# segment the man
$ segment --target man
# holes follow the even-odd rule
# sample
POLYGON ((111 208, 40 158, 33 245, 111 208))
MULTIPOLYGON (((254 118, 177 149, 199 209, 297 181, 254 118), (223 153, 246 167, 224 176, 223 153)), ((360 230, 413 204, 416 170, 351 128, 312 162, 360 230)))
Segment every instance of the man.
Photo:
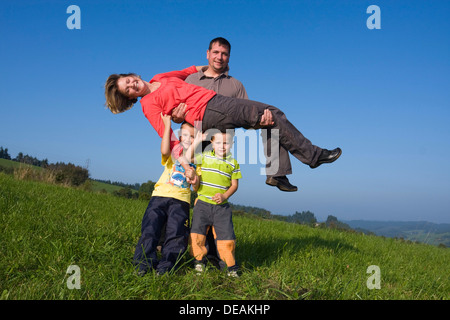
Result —
MULTIPOLYGON (((231 45, 225 38, 219 37, 210 41, 209 47, 206 53, 208 64, 208 68, 200 71, 187 77, 185 81, 214 91, 221 95, 244 99, 249 99, 244 86, 239 80, 229 75, 229 66, 231 45)), ((220 268, 220 259, 217 255, 217 251, 211 228, 207 234, 207 257, 210 262, 220 268)), ((180 104, 172 113, 172 121, 179 123, 184 122, 184 115, 185 104, 180 104)), ((271 111, 267 111, 262 118, 260 123, 262 127, 273 124, 271 111)), ((291 188, 293 192, 298 189, 293 186, 284 186, 285 190, 291 188)), ((202 145, 204 149, 208 143, 202 145)), ((277 186, 282 190, 277 184, 271 184, 277 186)))
MULTIPOLYGON (((208 69, 200 71, 187 77, 185 81, 214 91, 222 95, 237 98, 248 99, 246 91, 241 82, 228 74, 229 68, 228 64, 230 59, 231 45, 226 39, 219 37, 212 40, 207 51, 208 69)), ((278 187, 280 190, 289 192, 296 191, 298 187, 291 185, 284 172, 292 173, 291 165, 289 159, 288 151, 284 148, 280 148, 280 153, 285 153, 287 161, 287 163, 280 163, 279 171, 284 174, 279 174, 267 175, 266 184, 278 187)), ((175 108, 172 113, 172 118, 174 122, 181 123, 184 119, 184 113, 185 105, 180 103, 179 107, 175 108)), ((265 127, 269 126, 273 123, 271 111, 267 110, 261 119, 260 126, 265 127)), ((267 136, 263 135, 263 141, 270 137, 270 130, 267 130, 267 136)), ((267 143, 267 151, 270 155, 270 145, 267 143)), ((267 167, 271 167, 271 162, 267 161, 267 167)))
MULTIPOLYGON (((242 83, 238 80, 228 74, 231 48, 231 45, 225 38, 219 37, 210 41, 209 47, 206 53, 208 64, 208 69, 200 71, 187 77, 185 81, 214 91, 225 96, 244 99, 248 99, 246 91, 242 83)), ((218 256, 212 229, 207 232, 206 244, 207 250, 207 259, 220 269, 220 259, 218 256)), ((179 123, 184 122, 184 115, 185 104, 180 104, 172 113, 172 121, 179 123)), ((272 115, 269 111, 261 120, 261 126, 272 124, 272 115)), ((204 150, 208 142, 203 145, 204 150)))

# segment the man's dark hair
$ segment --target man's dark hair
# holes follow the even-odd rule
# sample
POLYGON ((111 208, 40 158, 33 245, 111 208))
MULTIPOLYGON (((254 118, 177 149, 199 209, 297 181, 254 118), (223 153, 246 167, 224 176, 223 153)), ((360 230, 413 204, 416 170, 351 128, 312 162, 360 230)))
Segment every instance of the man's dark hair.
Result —
POLYGON ((231 43, 230 45, 229 41, 222 37, 218 37, 216 38, 212 39, 209 45, 209 50, 211 50, 213 44, 217 42, 219 43, 219 45, 228 47, 229 53, 231 52, 231 43))

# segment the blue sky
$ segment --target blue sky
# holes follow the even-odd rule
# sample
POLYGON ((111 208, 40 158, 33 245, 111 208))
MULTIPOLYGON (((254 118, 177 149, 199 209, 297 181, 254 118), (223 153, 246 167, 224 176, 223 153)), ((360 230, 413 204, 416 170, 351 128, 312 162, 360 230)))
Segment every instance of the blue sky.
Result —
POLYGON ((284 193, 265 185, 265 177, 259 174, 262 164, 242 164, 243 175, 238 192, 230 200, 235 203, 266 208, 275 214, 292 214, 296 211, 311 210, 320 221, 332 214, 343 220, 424 220, 450 223, 450 125, 450 93, 448 76, 450 72, 450 3, 443 1, 134 1, 55 1, 1 1, 0 6, 0 95, 0 145, 8 148, 13 157, 21 152, 53 162, 62 161, 89 167, 92 178, 108 179, 130 183, 156 181, 161 173, 159 150, 160 139, 142 113, 140 104, 118 116, 105 109, 103 84, 110 73, 137 72, 147 81, 158 73, 206 64, 206 49, 212 37, 223 36, 232 43, 230 73, 245 85, 249 98, 278 106, 307 138, 318 146, 331 149, 340 146, 344 153, 336 163, 322 166, 314 170, 292 158, 293 174, 289 178, 300 190, 295 193, 284 193), (66 23, 68 18, 67 7, 73 4, 81 8, 81 29, 68 30, 66 23), (369 30, 365 23, 370 16, 365 9, 373 4, 381 8, 381 29, 369 30))

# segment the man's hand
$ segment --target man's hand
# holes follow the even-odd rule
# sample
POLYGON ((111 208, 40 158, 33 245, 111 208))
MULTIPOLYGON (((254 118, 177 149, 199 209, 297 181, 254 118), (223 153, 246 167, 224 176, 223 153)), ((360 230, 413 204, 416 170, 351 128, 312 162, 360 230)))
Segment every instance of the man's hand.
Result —
POLYGON ((172 121, 174 121, 176 123, 182 123, 185 119, 185 114, 186 104, 184 103, 180 103, 179 105, 172 110, 172 121))
POLYGON ((264 112, 264 113, 261 117, 260 125, 261 127, 268 126, 272 126, 274 123, 272 113, 269 109, 265 109, 264 112))

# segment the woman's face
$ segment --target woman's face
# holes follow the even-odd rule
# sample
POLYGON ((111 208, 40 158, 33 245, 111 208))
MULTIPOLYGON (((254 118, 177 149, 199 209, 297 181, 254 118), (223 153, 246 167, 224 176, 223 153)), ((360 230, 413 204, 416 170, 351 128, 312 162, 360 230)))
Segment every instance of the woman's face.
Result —
POLYGON ((130 99, 135 99, 144 95, 146 88, 145 83, 138 77, 132 75, 128 76, 122 77, 117 80, 117 87, 120 93, 121 93, 130 99))

